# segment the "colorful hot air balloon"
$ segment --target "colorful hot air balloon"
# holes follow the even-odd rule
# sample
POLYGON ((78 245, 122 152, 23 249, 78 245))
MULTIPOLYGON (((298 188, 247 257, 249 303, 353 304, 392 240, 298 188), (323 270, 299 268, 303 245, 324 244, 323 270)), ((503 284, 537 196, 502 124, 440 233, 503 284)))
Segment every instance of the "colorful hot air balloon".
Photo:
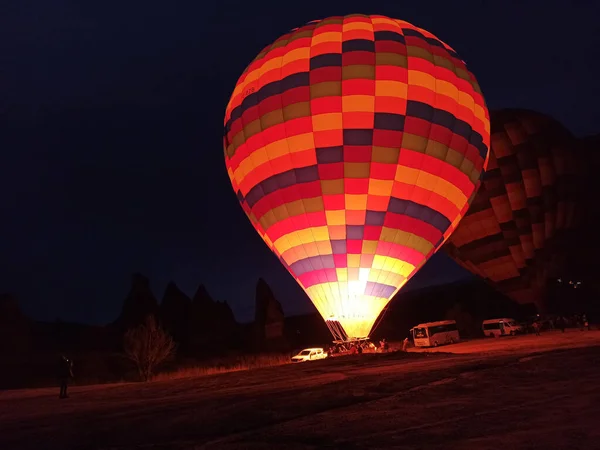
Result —
POLYGON ((560 238, 575 223, 578 181, 573 137, 561 124, 542 114, 527 110, 509 109, 491 112, 491 149, 489 162, 482 185, 467 214, 444 247, 452 257, 469 270, 496 285, 498 289, 520 303, 534 303, 542 310, 545 284, 548 278, 556 276, 565 260, 565 249, 560 238))
POLYGON ((430 33, 406 22, 381 16, 350 15, 312 22, 279 38, 260 53, 240 77, 226 109, 224 139, 226 167, 237 197, 256 230, 309 296, 337 339, 367 338, 377 318, 392 296, 405 284, 450 235, 466 211, 487 162, 489 143, 489 115, 478 83, 454 50, 430 33))

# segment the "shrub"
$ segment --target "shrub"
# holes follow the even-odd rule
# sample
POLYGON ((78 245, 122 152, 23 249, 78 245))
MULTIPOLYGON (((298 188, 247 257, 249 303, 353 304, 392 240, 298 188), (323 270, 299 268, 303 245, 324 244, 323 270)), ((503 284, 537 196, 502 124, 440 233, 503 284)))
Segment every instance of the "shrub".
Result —
POLYGON ((175 343, 169 334, 158 325, 154 316, 148 316, 142 324, 127 331, 124 338, 124 349, 127 356, 136 366, 141 380, 148 381, 152 378, 155 368, 175 354, 175 343))

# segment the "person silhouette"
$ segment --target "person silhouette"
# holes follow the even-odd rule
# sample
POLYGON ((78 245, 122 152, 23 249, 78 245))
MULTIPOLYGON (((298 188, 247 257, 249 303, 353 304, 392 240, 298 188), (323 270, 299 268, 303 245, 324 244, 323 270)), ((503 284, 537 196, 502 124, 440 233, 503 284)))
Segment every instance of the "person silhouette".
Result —
POLYGON ((69 379, 73 377, 72 365, 72 361, 68 359, 65 355, 61 355, 59 363, 59 369, 58 374, 59 378, 60 390, 59 399, 68 398, 67 392, 69 379))

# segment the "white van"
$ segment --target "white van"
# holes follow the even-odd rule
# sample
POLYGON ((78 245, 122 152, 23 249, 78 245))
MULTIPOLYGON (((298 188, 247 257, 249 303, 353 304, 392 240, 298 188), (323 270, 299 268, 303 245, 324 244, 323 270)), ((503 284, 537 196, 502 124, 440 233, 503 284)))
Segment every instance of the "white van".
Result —
POLYGON ((519 333, 523 332, 523 328, 512 318, 499 318, 497 319, 492 319, 486 320, 482 322, 482 329, 486 337, 514 336, 519 333))
POLYGON ((459 341, 460 339, 459 333, 456 325, 456 321, 452 320, 448 320, 444 321, 440 321, 420 324, 411 329, 415 347, 425 347, 436 346, 446 344, 451 344, 459 341))

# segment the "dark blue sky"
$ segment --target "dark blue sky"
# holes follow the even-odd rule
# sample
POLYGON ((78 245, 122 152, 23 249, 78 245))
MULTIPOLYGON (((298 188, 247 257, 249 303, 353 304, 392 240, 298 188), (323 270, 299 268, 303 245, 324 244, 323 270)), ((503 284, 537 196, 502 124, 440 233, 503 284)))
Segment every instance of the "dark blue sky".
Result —
MULTIPOLYGON (((215 299, 228 300, 241 321, 252 317, 254 288, 257 278, 262 275, 273 287, 287 314, 310 311, 309 302, 251 227, 237 203, 224 168, 221 138, 224 108, 239 74, 261 49, 286 31, 314 19, 356 12, 383 14, 404 19, 432 32, 455 48, 478 78, 490 108, 527 107, 553 115, 578 135, 598 132, 600 55, 599 8, 591 1, 377 1, 339 1, 257 2, 211 1, 163 2, 11 0, 0 7, 0 143, 2 151, 0 170, 0 290, 16 293, 25 312, 38 319, 60 318, 102 324, 115 318, 129 287, 130 273, 140 271, 149 277, 158 298, 171 278, 191 296, 199 283, 205 283, 215 299)), ((443 255, 436 256, 406 288, 450 281, 466 275, 443 255)))

